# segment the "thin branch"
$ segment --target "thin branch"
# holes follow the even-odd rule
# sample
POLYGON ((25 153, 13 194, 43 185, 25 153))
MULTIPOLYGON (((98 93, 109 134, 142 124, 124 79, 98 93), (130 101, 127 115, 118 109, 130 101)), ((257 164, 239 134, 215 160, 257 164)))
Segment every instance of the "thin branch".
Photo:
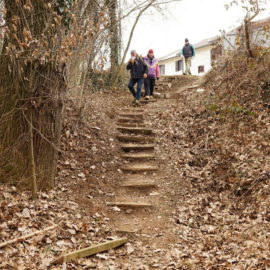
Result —
POLYGON ((28 124, 32 126, 33 127, 33 131, 34 129, 46 142, 52 146, 55 150, 59 152, 63 152, 63 151, 59 149, 56 145, 44 136, 41 132, 41 131, 34 127, 25 114, 24 111, 22 112, 28 124))

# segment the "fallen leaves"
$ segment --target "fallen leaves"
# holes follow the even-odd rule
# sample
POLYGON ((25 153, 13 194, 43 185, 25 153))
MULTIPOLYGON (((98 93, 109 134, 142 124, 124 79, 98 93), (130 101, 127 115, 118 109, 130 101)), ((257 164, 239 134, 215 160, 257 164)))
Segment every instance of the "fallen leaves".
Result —
MULTIPOLYGON (((91 241, 99 242, 110 235, 110 230, 106 229, 108 221, 102 214, 97 213, 92 217, 82 216, 78 211, 80 205, 66 199, 66 193, 71 193, 65 189, 61 191, 52 191, 46 194, 44 193, 40 194, 40 198, 35 201, 31 201, 28 193, 24 192, 17 193, 15 187, 1 186, 0 206, 1 208, 0 216, 1 226, 0 242, 8 241, 12 239, 19 240, 4 247, 0 248, 0 254, 2 259, 0 265, 0 269, 46 269, 53 259, 58 256, 63 252, 69 250, 74 250, 79 247, 91 245, 88 239, 89 234, 91 234, 91 241), (105 228, 107 232, 103 234, 99 232, 101 227, 105 228), (57 224, 60 226, 49 230, 54 227, 50 224, 57 224), (38 230, 43 228, 49 228, 40 232, 38 230), (14 262, 14 263, 9 262, 11 257, 14 262)), ((51 269, 61 269, 56 267, 51 269)))
MULTIPOLYGON (((122 249, 109 251, 92 258, 83 259, 49 269, 78 269, 143 270, 156 269, 160 270, 191 269, 227 269, 242 270, 249 269, 264 270, 270 268, 269 239, 270 206, 269 195, 269 116, 259 106, 258 121, 244 114, 239 117, 223 118, 219 106, 204 106, 210 100, 208 87, 201 91, 183 89, 174 93, 171 100, 160 100, 149 107, 148 119, 156 134, 161 165, 165 169, 164 178, 158 178, 161 189, 149 193, 151 198, 161 196, 160 207, 166 208, 166 215, 172 223, 160 227, 155 224, 148 224, 151 233, 143 234, 136 230, 132 242, 122 249), (163 242, 169 234, 173 234, 172 241, 163 242)), ((114 107, 121 94, 117 93, 114 100, 110 104, 111 94, 103 105, 105 95, 99 94, 94 96, 93 112, 87 114, 88 122, 81 124, 75 129, 75 118, 70 110, 64 127, 66 135, 62 139, 62 147, 66 151, 61 154, 58 169, 58 181, 59 185, 55 191, 40 194, 40 198, 36 202, 30 201, 27 193, 17 191, 14 187, 0 186, 0 219, 1 241, 12 239, 54 224, 61 224, 59 229, 0 250, 0 269, 47 269, 52 260, 63 253, 115 238, 114 225, 106 215, 106 211, 113 216, 123 215, 131 219, 137 214, 129 209, 125 211, 117 207, 106 207, 105 198, 114 196, 115 183, 119 184, 119 172, 117 168, 120 161, 116 156, 110 120, 104 118, 107 109, 114 107), (11 256, 16 262, 10 262, 11 256)), ((156 212, 156 220, 162 220, 163 216, 156 212)), ((140 227, 141 216, 135 226, 140 227)))

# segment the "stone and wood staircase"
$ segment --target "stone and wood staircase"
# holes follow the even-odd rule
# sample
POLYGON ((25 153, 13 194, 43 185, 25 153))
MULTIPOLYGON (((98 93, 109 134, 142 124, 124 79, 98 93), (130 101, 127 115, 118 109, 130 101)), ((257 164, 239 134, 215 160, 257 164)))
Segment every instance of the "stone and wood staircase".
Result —
POLYGON ((116 195, 113 201, 107 203, 108 206, 116 206, 120 208, 146 208, 153 207, 153 205, 145 194, 149 189, 156 188, 157 184, 154 176, 158 169, 155 151, 155 140, 152 129, 147 127, 147 123, 144 121, 145 111, 138 108, 129 108, 121 110, 118 114, 116 130, 118 131, 117 138, 119 142, 119 146, 122 151, 121 157, 123 161, 123 166, 122 164, 119 186, 121 193, 116 195))

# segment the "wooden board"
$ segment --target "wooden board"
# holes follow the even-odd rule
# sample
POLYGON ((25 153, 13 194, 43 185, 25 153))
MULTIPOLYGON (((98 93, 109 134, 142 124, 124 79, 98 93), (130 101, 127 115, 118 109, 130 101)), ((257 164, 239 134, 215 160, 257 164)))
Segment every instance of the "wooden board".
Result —
POLYGON ((149 203, 143 202, 108 202, 107 205, 110 206, 128 207, 137 208, 151 207, 153 206, 149 203))
POLYGON ((132 128, 141 127, 145 128, 146 126, 146 124, 140 123, 124 123, 118 122, 117 124, 121 125, 121 127, 131 127, 132 128))
POLYGON ((128 242, 128 239, 126 238, 121 238, 119 239, 110 241, 100 244, 96 245, 83 249, 79 250, 66 254, 62 256, 53 261, 53 264, 68 262, 76 259, 86 257, 102 252, 107 251, 111 249, 116 248, 123 245, 128 242))
POLYGON ((154 159, 155 157, 155 156, 154 152, 138 152, 136 153, 130 153, 122 154, 121 157, 125 159, 133 159, 137 160, 154 159))
POLYGON ((144 172, 157 171, 158 169, 159 168, 155 165, 146 163, 139 164, 141 163, 135 164, 137 163, 131 163, 127 165, 126 165, 121 168, 123 171, 130 172, 134 172, 132 173, 139 172, 144 172))
POLYGON ((123 117, 122 118, 118 118, 118 123, 139 123, 144 124, 144 120, 140 119, 131 118, 123 117))
POLYGON ((128 144, 121 144, 120 146, 123 150, 127 151, 138 150, 154 150, 155 146, 155 144, 137 144, 132 143, 128 144))
POLYGON ((144 117, 144 113, 138 113, 140 112, 136 113, 134 112, 132 113, 127 112, 125 113, 121 113, 120 112, 119 117, 126 117, 130 118, 143 119, 144 117))
POLYGON ((117 139, 122 142, 147 142, 152 143, 156 140, 155 139, 154 137, 144 136, 125 135, 117 135, 117 139))
POLYGON ((144 134, 151 135, 152 133, 152 129, 148 128, 138 127, 126 127, 118 126, 117 129, 118 131, 126 133, 135 133, 144 134))
POLYGON ((123 187, 140 188, 155 187, 156 185, 155 181, 153 180, 137 180, 139 181, 133 180, 134 181, 130 180, 131 181, 127 181, 120 185, 123 187))

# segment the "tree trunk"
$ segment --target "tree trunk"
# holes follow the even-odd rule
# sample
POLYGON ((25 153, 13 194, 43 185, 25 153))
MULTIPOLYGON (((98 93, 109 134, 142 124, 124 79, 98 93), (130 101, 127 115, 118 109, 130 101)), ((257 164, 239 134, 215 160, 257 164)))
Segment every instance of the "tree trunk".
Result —
POLYGON ((252 34, 250 31, 249 27, 250 25, 250 21, 246 20, 244 21, 245 35, 245 39, 247 54, 248 57, 251 58, 253 57, 253 52, 251 46, 251 39, 250 35, 252 34))
POLYGON ((109 35, 110 53, 110 57, 111 69, 114 70, 119 66, 120 54, 120 41, 119 32, 118 11, 118 4, 117 0, 108 0, 107 3, 109 15, 110 24, 109 27, 109 35))
POLYGON ((64 73, 64 67, 58 64, 54 53, 59 45, 59 39, 55 38, 56 34, 55 26, 50 27, 52 20, 52 10, 44 6, 49 3, 53 7, 54 0, 36 1, 20 0, 4 0, 7 9, 6 20, 8 31, 4 41, 3 52, 0 59, 0 129, 0 149, 5 152, 5 167, 0 169, 0 177, 11 178, 13 182, 27 180, 27 185, 31 185, 34 171, 37 179, 39 188, 53 188, 60 140, 63 100, 66 90, 66 83, 64 73), (37 56, 40 45, 44 40, 48 40, 47 48, 43 45, 42 49, 44 54, 48 53, 51 57, 45 60, 37 56), (24 44, 28 43, 27 34, 31 34, 31 45, 24 50, 24 44), (29 133, 29 124, 32 128, 29 133))

